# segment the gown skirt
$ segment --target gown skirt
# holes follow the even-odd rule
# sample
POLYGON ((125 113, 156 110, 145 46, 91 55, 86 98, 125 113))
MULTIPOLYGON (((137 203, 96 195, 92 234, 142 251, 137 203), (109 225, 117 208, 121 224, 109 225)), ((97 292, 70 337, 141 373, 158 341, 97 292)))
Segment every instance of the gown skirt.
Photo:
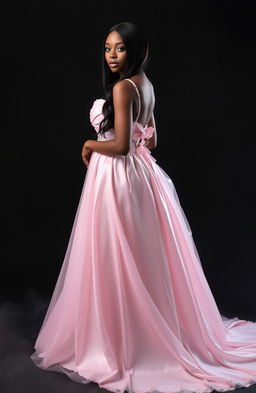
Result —
MULTIPOLYGON (((101 387, 113 392, 145 393, 149 392, 172 393, 200 393, 216 391, 222 392, 256 384, 256 322, 226 317, 220 314, 204 273, 188 222, 180 203, 172 180, 158 164, 144 142, 152 135, 153 127, 144 127, 134 120, 130 151, 125 155, 104 155, 94 151, 91 156, 63 263, 45 316, 34 346, 34 353, 30 356, 35 365, 45 370, 65 373, 71 380, 81 383, 95 382, 101 387)), ((94 101, 90 111, 90 121, 97 132, 102 118, 103 98, 94 101)), ((110 140, 115 138, 114 129, 109 129, 104 135, 98 134, 98 140, 110 140)))

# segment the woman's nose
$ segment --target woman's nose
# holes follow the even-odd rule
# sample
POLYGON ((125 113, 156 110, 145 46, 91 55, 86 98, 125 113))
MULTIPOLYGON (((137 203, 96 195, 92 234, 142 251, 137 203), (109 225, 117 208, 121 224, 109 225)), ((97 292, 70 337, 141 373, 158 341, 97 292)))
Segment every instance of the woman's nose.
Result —
POLYGON ((111 57, 116 57, 116 55, 115 51, 111 51, 110 56, 111 57))

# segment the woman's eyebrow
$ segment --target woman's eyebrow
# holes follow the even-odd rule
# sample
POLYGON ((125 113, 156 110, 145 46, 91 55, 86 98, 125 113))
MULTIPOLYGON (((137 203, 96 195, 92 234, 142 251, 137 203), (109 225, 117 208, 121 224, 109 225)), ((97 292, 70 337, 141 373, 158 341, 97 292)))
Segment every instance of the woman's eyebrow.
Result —
MULTIPOLYGON (((118 42, 115 44, 120 44, 125 42, 118 42)), ((110 45, 110 44, 106 42, 105 44, 110 45)))

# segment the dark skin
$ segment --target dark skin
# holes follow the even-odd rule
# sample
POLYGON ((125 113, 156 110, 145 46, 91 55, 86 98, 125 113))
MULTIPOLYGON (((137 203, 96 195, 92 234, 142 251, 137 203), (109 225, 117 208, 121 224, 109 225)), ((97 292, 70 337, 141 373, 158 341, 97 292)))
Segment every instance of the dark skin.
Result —
MULTIPOLYGON (((133 117, 133 110, 134 104, 137 100, 136 92, 130 81, 122 80, 114 85, 112 92, 115 117, 114 119, 115 139, 113 140, 105 141, 87 140, 84 144, 82 150, 82 158, 86 166, 88 167, 92 152, 95 151, 102 154, 111 155, 127 155, 130 149, 132 133, 133 117)), ((121 77, 123 76, 123 72, 127 56, 125 46, 120 35, 115 30, 108 35, 105 44, 105 58, 112 72, 118 72, 121 77), (115 61, 114 65, 110 64, 115 61)), ((156 130, 148 142, 144 144, 150 149, 157 147, 156 146, 156 130)), ((155 122, 153 112, 147 125, 155 127, 155 122)), ((136 84, 136 78, 140 79, 142 76, 138 74, 132 77, 136 84)))

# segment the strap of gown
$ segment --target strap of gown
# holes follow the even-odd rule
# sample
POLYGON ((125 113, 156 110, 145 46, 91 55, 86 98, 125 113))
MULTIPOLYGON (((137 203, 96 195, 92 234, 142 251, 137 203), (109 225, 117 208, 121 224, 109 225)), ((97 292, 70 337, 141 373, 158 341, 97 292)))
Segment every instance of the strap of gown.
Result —
POLYGON ((135 88, 138 98, 139 104, 138 112, 137 117, 135 121, 136 123, 138 119, 140 114, 141 106, 141 101, 139 91, 136 85, 131 79, 127 78, 124 79, 127 80, 131 82, 135 88))

